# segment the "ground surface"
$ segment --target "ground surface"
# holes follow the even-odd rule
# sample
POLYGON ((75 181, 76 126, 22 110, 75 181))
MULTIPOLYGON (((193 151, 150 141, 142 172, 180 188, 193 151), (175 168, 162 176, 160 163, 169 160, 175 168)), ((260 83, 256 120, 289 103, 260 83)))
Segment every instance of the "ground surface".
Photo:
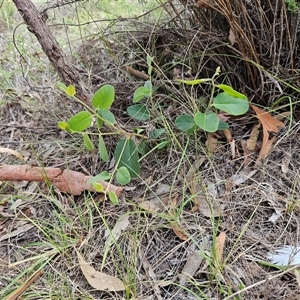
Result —
MULTIPOLYGON (((112 109, 121 127, 130 131, 135 127, 143 128, 149 137, 154 128, 167 128, 168 147, 154 151, 141 160, 141 175, 127 185, 116 206, 99 194, 87 192, 80 196, 65 195, 49 184, 32 182, 1 182, 0 191, 0 298, 3 299, 39 270, 43 270, 43 275, 26 290, 21 299, 299 299, 299 275, 295 267, 277 268, 269 265, 268 253, 283 245, 299 246, 299 119, 283 118, 284 126, 277 135, 271 152, 253 172, 259 150, 249 155, 249 165, 245 167, 245 157, 241 145, 257 122, 252 113, 231 123, 231 130, 236 143, 236 158, 232 160, 232 150, 221 132, 218 137, 218 146, 212 148, 213 143, 205 143, 210 137, 200 131, 189 138, 175 129, 174 120, 178 114, 189 110, 188 90, 179 89, 167 75, 168 83, 147 103, 155 119, 147 122, 133 122, 124 111, 131 102, 134 89, 144 84, 142 79, 131 76, 120 66, 129 62, 145 71, 146 53, 135 54, 134 45, 139 42, 133 32, 128 34, 129 23, 118 21, 116 35, 102 32, 102 41, 85 40, 66 26, 54 26, 56 35, 65 50, 81 67, 91 92, 106 82, 115 85, 116 99, 112 109), (98 291, 89 285, 80 268, 76 251, 80 252, 86 261, 97 270, 119 278, 128 285, 126 292, 108 292, 98 291), (223 253, 218 250, 219 236, 226 236, 223 253), (79 42, 76 47, 67 47, 69 39, 79 42), (66 28, 70 29, 69 35, 62 35, 66 28), (245 174, 250 176, 247 180, 242 178, 245 174)), ((114 136, 105 138, 110 158, 105 164, 95 151, 86 151, 80 136, 67 134, 58 128, 57 122, 66 120, 81 109, 80 105, 62 94, 55 86, 58 79, 34 38, 25 28, 17 29, 13 43, 13 31, 15 24, 10 18, 17 20, 17 12, 9 6, 1 10, 8 16, 1 21, 1 32, 0 146, 17 151, 25 158, 22 162, 12 154, 0 151, 0 164, 27 164, 33 166, 69 168, 91 176, 113 168, 112 154, 118 138, 114 136)), ((87 10, 75 10, 76 6, 58 9, 51 22, 56 23, 73 21, 79 16, 85 19, 87 10)), ((94 34, 95 27, 86 27, 81 33, 84 37, 94 34)), ((159 143, 153 140, 153 148, 159 143)), ((145 37, 150 41, 147 30, 145 37)), ((277 115, 276 108, 271 114, 277 115)))

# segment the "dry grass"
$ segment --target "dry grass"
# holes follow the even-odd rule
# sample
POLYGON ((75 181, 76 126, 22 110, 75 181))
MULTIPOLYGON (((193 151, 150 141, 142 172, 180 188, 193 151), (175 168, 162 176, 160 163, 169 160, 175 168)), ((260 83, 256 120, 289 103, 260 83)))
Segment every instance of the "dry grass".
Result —
MULTIPOLYGON (((99 195, 87 193, 79 197, 67 195, 46 184, 3 182, 0 187, 0 237, 17 229, 32 225, 27 231, 0 241, 0 298, 4 299, 40 268, 45 273, 23 294, 22 299, 282 299, 300 294, 295 272, 291 266, 283 269, 266 266, 268 252, 282 245, 299 245, 299 164, 298 119, 285 120, 286 128, 278 135, 272 152, 260 166, 258 172, 244 183, 229 187, 228 178, 244 171, 240 140, 248 136, 255 121, 249 114, 232 122, 232 130, 240 154, 235 160, 231 160, 231 150, 223 137, 221 146, 212 154, 205 145, 207 137, 202 131, 189 137, 175 130, 174 119, 184 111, 191 111, 193 98, 207 97, 209 91, 201 88, 190 89, 177 86, 174 80, 174 67, 184 73, 190 69, 193 76, 209 76, 216 64, 224 62, 217 45, 221 39, 218 33, 200 33, 192 29, 170 28, 172 23, 160 23, 160 28, 143 23, 140 19, 116 22, 115 27, 100 34, 91 34, 97 23, 94 18, 92 26, 82 29, 84 44, 71 49, 75 59, 86 72, 87 85, 94 91, 102 83, 114 84, 117 92, 116 101, 112 109, 119 123, 130 130, 139 124, 149 135, 154 128, 166 128, 165 138, 170 142, 168 147, 151 153, 142 162, 141 178, 131 181, 116 207, 99 195), (125 64, 141 71, 147 71, 146 54, 154 57, 154 82, 160 85, 159 90, 147 104, 154 118, 146 124, 133 123, 124 112, 130 103, 134 89, 144 82, 130 76, 120 67, 125 64), (126 292, 113 293, 96 291, 87 283, 79 267, 75 249, 96 269, 122 279, 127 287, 126 292), (211 206, 216 208, 210 218, 202 209, 192 212, 195 196, 190 191, 191 172, 201 188, 198 192, 207 198, 211 206), (199 265, 195 274, 181 282, 182 272, 190 257, 199 249, 199 265), (226 232, 227 237, 221 266, 215 261, 215 241, 220 232, 226 232), (128 224, 114 241, 108 242, 114 228, 125 218, 128 224), (275 211, 280 211, 280 217, 274 224, 268 220, 275 211), (282 172, 282 164, 290 156, 287 173, 282 172), (186 241, 180 239, 174 232, 174 227, 187 237, 186 241)), ((33 38, 24 27, 16 36, 27 64, 23 75, 24 64, 19 55, 12 43, 12 24, 0 23, 5 30, 6 43, 1 68, 5 80, 1 82, 0 123, 0 146, 14 149, 24 155, 26 164, 42 166, 60 166, 94 175, 109 168, 109 164, 102 162, 96 153, 85 150, 80 138, 63 133, 57 126, 57 121, 66 119, 79 109, 78 105, 59 94, 55 88, 56 78, 33 38)), ((20 163, 15 157, 0 153, 0 164, 13 164, 20 163)), ((74 41, 74 34, 62 39, 62 31, 68 27, 55 27, 62 42, 67 40, 74 41)), ((223 80, 233 81, 237 75, 226 71, 223 80)), ((67 18, 74 22, 77 11, 69 9, 67 18)), ((116 139, 111 139, 108 145, 110 153, 115 148, 116 139)), ((61 15, 57 13, 52 21, 59 24, 61 15)), ((87 8, 79 6, 84 19, 87 8)), ((276 114, 280 111, 275 104, 272 112, 276 114)), ((290 95, 292 103, 297 101, 290 95)), ((256 152, 251 159, 256 160, 256 152)))

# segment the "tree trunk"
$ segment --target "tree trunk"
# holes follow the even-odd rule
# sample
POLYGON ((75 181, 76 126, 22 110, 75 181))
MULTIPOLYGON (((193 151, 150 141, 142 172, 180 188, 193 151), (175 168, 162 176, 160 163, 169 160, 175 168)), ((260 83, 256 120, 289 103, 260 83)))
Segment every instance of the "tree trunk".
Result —
POLYGON ((63 52, 54 36, 45 22, 45 16, 41 15, 37 9, 34 5, 31 0, 13 0, 13 1, 24 20, 27 25, 29 31, 33 33, 37 38, 43 50, 47 56, 53 66, 59 75, 63 83, 67 85, 74 85, 76 89, 76 97, 85 103, 88 103, 88 97, 87 92, 81 79, 79 74, 72 64, 68 60, 63 52))

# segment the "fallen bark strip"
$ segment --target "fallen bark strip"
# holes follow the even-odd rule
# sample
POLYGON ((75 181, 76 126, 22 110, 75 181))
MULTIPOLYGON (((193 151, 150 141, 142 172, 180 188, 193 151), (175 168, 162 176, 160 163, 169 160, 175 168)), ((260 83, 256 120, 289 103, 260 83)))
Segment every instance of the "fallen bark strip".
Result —
MULTIPOLYGON (((0 180, 5 181, 34 181, 45 182, 49 181, 61 191, 75 195, 80 195, 84 190, 95 191, 90 183, 86 183, 93 176, 88 176, 76 171, 65 169, 49 167, 42 168, 40 167, 34 167, 27 165, 0 165, 0 180)), ((103 186, 104 190, 115 192, 119 196, 123 189, 122 187, 118 187, 112 184, 110 184, 104 181, 96 181, 103 186)))

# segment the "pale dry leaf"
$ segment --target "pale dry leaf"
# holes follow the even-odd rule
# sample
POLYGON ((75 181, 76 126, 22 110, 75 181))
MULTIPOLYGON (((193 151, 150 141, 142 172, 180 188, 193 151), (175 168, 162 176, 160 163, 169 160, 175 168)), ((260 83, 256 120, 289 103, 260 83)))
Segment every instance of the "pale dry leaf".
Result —
POLYGON ((244 183, 254 175, 257 173, 257 170, 253 170, 249 172, 249 171, 245 169, 246 170, 244 170, 237 174, 235 174, 228 179, 229 182, 233 185, 238 185, 244 183))
POLYGON ((274 224, 275 224, 282 215, 280 210, 275 209, 275 211, 272 215, 268 220, 270 222, 274 224))
POLYGON ((297 283, 298 283, 298 287, 300 288, 300 274, 298 270, 295 270, 295 275, 297 283))
POLYGON ((15 156, 21 160, 24 161, 24 157, 18 152, 14 150, 8 148, 0 147, 0 153, 7 153, 11 154, 15 156))
POLYGON ((286 153, 284 157, 282 158, 281 167, 282 172, 285 174, 288 172, 289 168, 289 166, 291 158, 291 153, 286 153))
POLYGON ((105 243, 105 248, 110 247, 110 245, 118 240, 122 232, 123 231, 127 229, 127 228, 130 224, 129 219, 129 215, 124 215, 126 216, 121 217, 116 224, 112 230, 106 230, 105 233, 104 238, 108 237, 105 243))
POLYGON ((236 39, 233 31, 230 27, 229 33, 229 37, 228 37, 231 44, 232 47, 236 42, 236 39))
POLYGON ((85 277, 90 285, 97 290, 106 291, 121 291, 125 290, 125 287, 122 281, 116 277, 97 271, 90 265, 84 259, 80 253, 76 250, 77 255, 80 267, 85 277))
POLYGON ((142 202, 138 204, 140 208, 144 209, 145 210, 152 212, 157 212, 161 211, 162 207, 163 206, 156 204, 158 203, 154 203, 154 201, 150 201, 146 200, 147 201, 142 201, 142 202))
POLYGON ((170 185, 166 184, 160 184, 157 189, 156 191, 156 195, 159 196, 166 194, 168 194, 169 193, 171 189, 170 185))
POLYGON ((259 134, 259 128, 261 127, 261 123, 260 122, 252 128, 249 138, 247 141, 247 146, 248 150, 252 151, 256 149, 258 136, 259 134))
POLYGON ((195 206, 191 209, 191 213, 193 213, 197 211, 198 210, 205 216, 209 218, 214 217, 219 217, 223 215, 223 207, 217 202, 212 198, 208 199, 204 196, 202 195, 198 195, 197 197, 196 195, 194 202, 195 202, 195 206))
POLYGON ((216 236, 216 250, 215 248, 216 254, 216 258, 219 265, 222 264, 223 259, 223 255, 224 247, 226 239, 226 234, 225 232, 221 232, 217 238, 216 236))
POLYGON ((18 227, 14 230, 8 233, 1 236, 0 238, 0 242, 7 239, 17 236, 24 233, 28 231, 34 227, 34 225, 30 224, 26 224, 18 227))
POLYGON ((187 260, 182 270, 182 272, 179 276, 179 283, 181 286, 185 286, 187 279, 192 278, 194 278, 193 277, 200 266, 203 260, 203 254, 200 250, 196 250, 189 256, 188 256, 187 260))

